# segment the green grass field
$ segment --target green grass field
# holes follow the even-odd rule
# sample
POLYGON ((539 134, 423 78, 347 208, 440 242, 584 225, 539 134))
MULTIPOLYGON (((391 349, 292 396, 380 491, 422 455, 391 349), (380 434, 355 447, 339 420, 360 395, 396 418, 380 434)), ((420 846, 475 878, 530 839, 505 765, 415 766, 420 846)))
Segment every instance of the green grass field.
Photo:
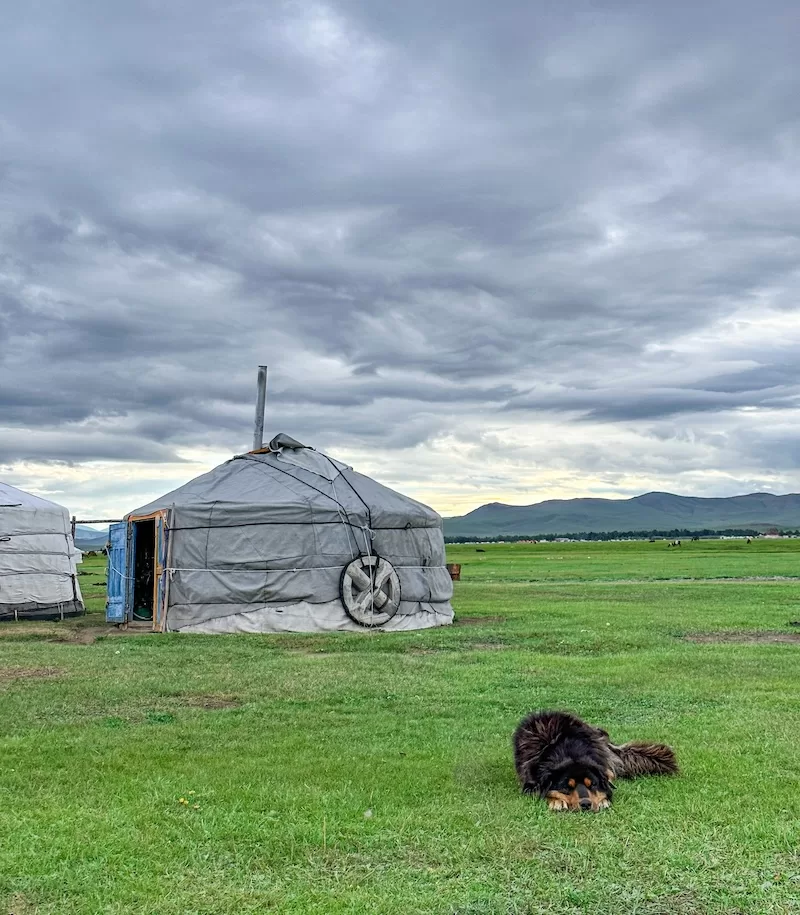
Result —
POLYGON ((800 640, 800 550, 800 541, 684 542, 679 550, 662 543, 552 544, 449 548, 450 559, 463 565, 454 600, 459 623, 446 629, 404 634, 253 636, 136 635, 95 638, 102 619, 104 568, 91 560, 81 580, 92 614, 72 624, 0 624, 0 912, 18 915, 337 913, 520 915, 524 913, 800 913, 800 640), (678 778, 620 783, 612 810, 599 814, 553 814, 517 790, 510 751, 510 736, 523 713, 539 707, 566 707, 607 728, 615 739, 659 739, 674 744, 683 770, 678 778))

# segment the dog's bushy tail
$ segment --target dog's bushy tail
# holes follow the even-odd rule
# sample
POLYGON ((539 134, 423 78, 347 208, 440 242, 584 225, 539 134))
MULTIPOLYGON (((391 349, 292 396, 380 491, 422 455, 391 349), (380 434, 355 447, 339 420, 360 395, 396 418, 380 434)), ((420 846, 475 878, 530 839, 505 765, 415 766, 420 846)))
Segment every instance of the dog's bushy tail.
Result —
POLYGON ((613 747, 613 752, 618 756, 621 763, 621 770, 616 773, 617 777, 630 779, 650 775, 672 775, 678 773, 678 766, 674 751, 668 745, 637 742, 633 742, 613 747))

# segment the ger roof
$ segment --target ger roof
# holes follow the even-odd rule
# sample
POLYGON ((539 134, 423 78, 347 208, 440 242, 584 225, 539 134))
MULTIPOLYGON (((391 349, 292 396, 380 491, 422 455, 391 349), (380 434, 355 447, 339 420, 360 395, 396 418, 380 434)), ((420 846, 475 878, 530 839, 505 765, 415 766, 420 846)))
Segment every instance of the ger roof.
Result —
POLYGON ((29 509, 49 510, 64 511, 65 509, 59 504, 32 494, 0 481, 0 507, 19 507, 29 509))
POLYGON ((128 517, 146 515, 163 509, 214 506, 214 516, 222 525, 226 505, 240 522, 244 512, 249 508, 263 516, 301 523, 314 521, 344 519, 374 528, 397 527, 437 527, 442 523, 439 515, 429 507, 389 488, 322 453, 301 445, 284 435, 274 438, 270 448, 237 456, 178 488, 129 513, 128 517))

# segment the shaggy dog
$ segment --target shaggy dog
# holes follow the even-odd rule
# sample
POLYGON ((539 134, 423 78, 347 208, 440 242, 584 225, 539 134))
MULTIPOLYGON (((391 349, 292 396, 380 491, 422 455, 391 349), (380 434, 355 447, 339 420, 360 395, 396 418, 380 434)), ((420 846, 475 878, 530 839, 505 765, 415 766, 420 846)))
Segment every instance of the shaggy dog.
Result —
POLYGON ((634 778, 646 775, 667 775, 677 773, 678 769, 674 751, 666 745, 636 742, 619 745, 612 744, 607 733, 568 713, 557 711, 533 712, 522 720, 514 734, 513 741, 515 765, 522 792, 535 793, 546 800, 549 808, 556 811, 600 810, 610 806, 616 778, 634 778))

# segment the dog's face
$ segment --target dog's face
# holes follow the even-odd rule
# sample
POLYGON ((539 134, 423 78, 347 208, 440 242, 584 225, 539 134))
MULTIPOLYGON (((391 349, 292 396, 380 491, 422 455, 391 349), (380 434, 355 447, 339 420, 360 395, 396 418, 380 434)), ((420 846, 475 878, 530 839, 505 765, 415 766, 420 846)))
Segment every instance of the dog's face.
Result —
POLYGON ((549 809, 556 811, 597 811, 608 808, 611 804, 613 789, 609 775, 591 767, 572 766, 566 769, 554 772, 551 777, 549 786, 545 794, 549 809))

